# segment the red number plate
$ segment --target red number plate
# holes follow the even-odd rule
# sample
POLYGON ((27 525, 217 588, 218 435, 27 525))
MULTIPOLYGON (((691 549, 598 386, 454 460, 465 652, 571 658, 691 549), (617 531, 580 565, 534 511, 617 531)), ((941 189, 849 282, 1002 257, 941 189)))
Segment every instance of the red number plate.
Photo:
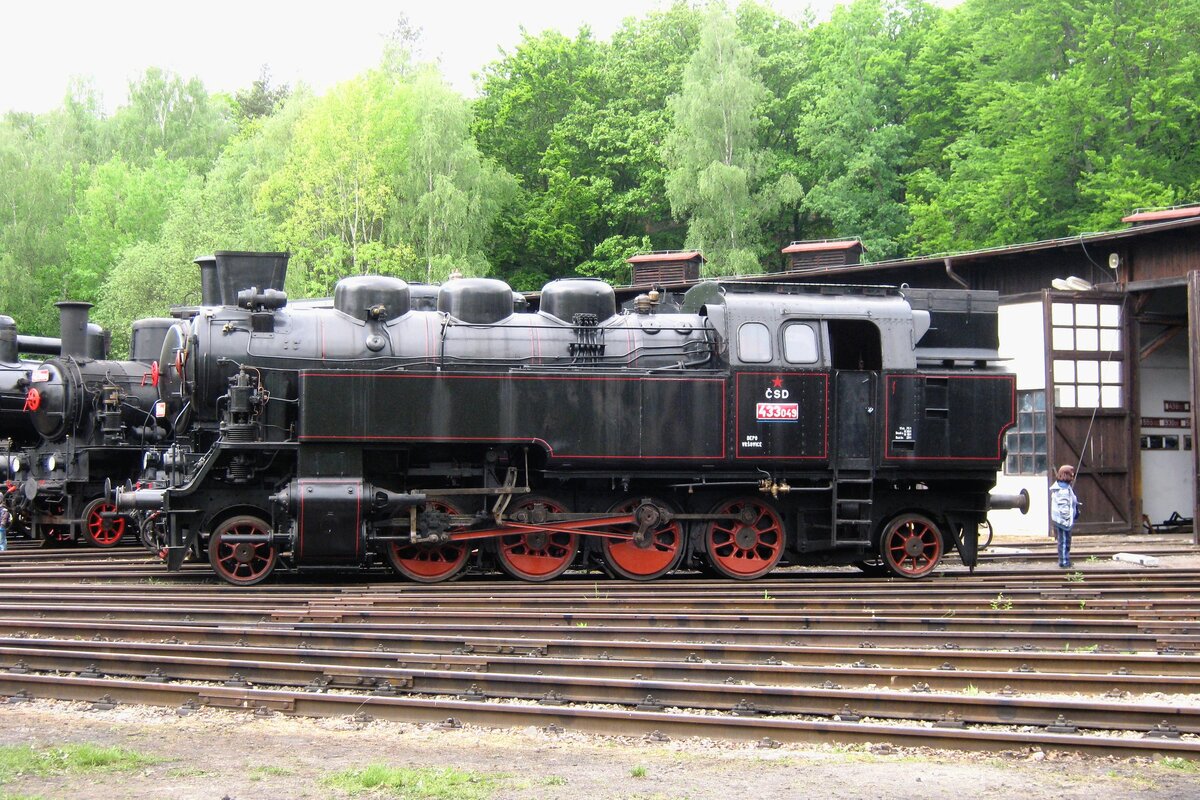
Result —
POLYGON ((798 421, 799 417, 798 403, 756 403, 756 419, 760 421, 798 421))

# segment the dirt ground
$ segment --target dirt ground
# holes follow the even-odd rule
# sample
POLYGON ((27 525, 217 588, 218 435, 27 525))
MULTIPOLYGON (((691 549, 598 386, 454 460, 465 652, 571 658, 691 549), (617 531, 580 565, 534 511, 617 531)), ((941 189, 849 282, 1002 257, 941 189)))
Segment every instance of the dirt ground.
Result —
POLYGON ((75 798, 97 800, 128 798, 172 798, 176 800, 256 800, 347 796, 319 782, 332 772, 381 762, 400 767, 454 767, 494 776, 496 798, 623 798, 643 800, 728 800, 732 797, 763 798, 981 798, 1152 798, 1159 800, 1200 797, 1200 771, 1178 763, 1096 758, 1026 750, 996 754, 967 754, 897 749, 885 744, 856 747, 786 746, 776 749, 699 740, 656 742, 529 729, 497 731, 474 728, 443 730, 436 726, 341 719, 307 720, 204 709, 182 718, 173 711, 130 707, 96 712, 83 704, 39 701, 0 708, 0 744, 50 747, 72 743, 120 746, 159 760, 133 772, 93 772, 82 776, 18 777, 0 787, 0 798, 75 798))

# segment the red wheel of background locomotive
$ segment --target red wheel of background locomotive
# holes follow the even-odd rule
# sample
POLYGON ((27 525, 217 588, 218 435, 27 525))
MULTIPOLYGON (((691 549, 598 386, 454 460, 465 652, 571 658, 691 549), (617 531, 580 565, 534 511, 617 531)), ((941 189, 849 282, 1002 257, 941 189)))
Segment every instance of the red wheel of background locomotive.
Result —
POLYGON ((45 548, 55 548, 64 546, 71 541, 70 535, 65 528, 57 526, 40 526, 39 530, 42 537, 42 541, 41 546, 45 548))
MULTIPOLYGON (((672 570, 677 564, 682 554, 683 532, 682 527, 676 520, 651 529, 651 544, 644 549, 628 540, 602 539, 602 550, 606 566, 619 577, 644 581, 658 578, 672 570)), ((642 498, 630 498, 614 505, 608 513, 627 513, 633 511, 643 503, 642 498)), ((616 528, 623 533, 635 533, 637 529, 636 523, 616 528)), ((650 502, 655 506, 669 508, 663 501, 651 498, 650 502)))
POLYGON ((209 561, 217 575, 231 584, 245 586, 257 584, 270 575, 278 561, 278 552, 272 544, 257 542, 224 542, 224 537, 228 535, 266 535, 271 533, 270 526, 260 518, 249 515, 235 516, 224 522, 213 532, 208 544, 209 561))
POLYGON ((763 576, 776 566, 782 557, 785 541, 785 533, 781 519, 772 507, 757 498, 741 498, 720 503, 711 513, 725 515, 737 515, 738 519, 716 519, 706 525, 704 542, 709 564, 723 576, 741 580, 750 580, 763 576))
POLYGON ((105 518, 103 514, 116 512, 116 504, 108 503, 102 498, 98 498, 87 505, 83 513, 84 535, 88 542, 94 546, 103 548, 112 547, 119 543, 125 532, 127 525, 127 520, 124 516, 105 518))
MULTIPOLYGON (((384 553, 394 570, 412 580, 423 583, 435 583, 451 579, 459 573, 467 562, 469 551, 466 542, 451 542, 440 544, 415 544, 399 542, 391 542, 384 553)), ((462 512, 451 504, 440 501, 430 501, 425 504, 428 509, 451 515, 457 515, 462 512)))
MULTIPOLYGON (((513 577, 532 582, 548 581, 562 574, 572 563, 578 551, 578 536, 573 532, 554 532, 536 531, 500 536, 496 544, 496 554, 501 568, 513 577)), ((568 513, 566 506, 550 498, 533 496, 525 498, 513 506, 508 515, 512 518, 537 524, 535 506, 543 506, 546 513, 568 513)))
POLYGON ((933 571, 940 561, 943 551, 943 538, 935 523, 922 515, 906 513, 893 518, 884 529, 880 541, 880 553, 888 569, 896 576, 911 579, 921 578, 933 571))

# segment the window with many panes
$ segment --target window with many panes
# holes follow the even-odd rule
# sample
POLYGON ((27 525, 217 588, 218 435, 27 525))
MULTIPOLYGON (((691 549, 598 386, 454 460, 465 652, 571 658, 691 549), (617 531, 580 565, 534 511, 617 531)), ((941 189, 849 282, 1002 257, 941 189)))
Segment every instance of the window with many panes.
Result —
POLYGON ((1017 424, 1006 433, 1006 460, 1004 470, 1006 475, 1046 475, 1047 469, 1046 394, 1044 390, 1018 391, 1017 424))
POLYGON ((1057 408, 1095 408, 1118 409, 1123 407, 1123 367, 1121 359, 1121 309, 1118 303, 1075 303, 1053 302, 1051 308, 1051 349, 1055 352, 1052 365, 1052 378, 1054 386, 1054 403, 1057 408))

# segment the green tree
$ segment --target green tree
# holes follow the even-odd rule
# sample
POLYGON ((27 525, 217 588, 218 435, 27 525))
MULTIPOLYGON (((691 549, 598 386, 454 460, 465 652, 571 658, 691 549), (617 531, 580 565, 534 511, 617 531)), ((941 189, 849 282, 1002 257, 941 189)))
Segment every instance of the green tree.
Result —
POLYGON ((302 296, 328 295, 339 277, 370 272, 402 274, 414 266, 414 254, 410 246, 385 240, 385 227, 395 200, 391 178, 403 168, 404 145, 412 128, 411 92, 408 86, 388 73, 374 69, 363 76, 344 82, 303 108, 296 122, 294 134, 283 166, 267 178, 259 195, 259 210, 278 222, 275 245, 292 253, 292 283, 302 296))
POLYGON ((444 280, 455 267, 467 274, 485 274, 489 269, 483 246, 499 208, 516 192, 516 181, 481 156, 470 134, 471 110, 466 100, 452 90, 435 69, 427 68, 417 73, 413 81, 411 108, 415 118, 411 126, 403 166, 397 177, 395 193, 396 206, 389 216, 394 222, 401 240, 411 243, 423 262, 423 281, 430 282, 444 280))
POLYGON ((672 97, 669 104, 675 120, 665 148, 668 173, 665 187, 675 216, 689 219, 688 245, 706 251, 711 272, 720 274, 761 272, 762 221, 783 206, 797 201, 802 193, 798 181, 788 174, 769 184, 763 182, 769 152, 759 144, 760 105, 766 102, 769 92, 755 74, 754 54, 737 42, 735 22, 723 8, 711 9, 703 27, 700 46, 686 67, 681 93, 672 97))
POLYGON ((118 157, 92 167, 80 178, 71 216, 67 223, 67 260, 62 277, 63 296, 88 301, 95 300, 99 289, 121 250, 134 242, 156 239, 171 202, 189 180, 196 180, 181 162, 170 161, 161 153, 143 168, 131 166, 118 157))
POLYGON ((173 160, 183 160, 196 172, 206 171, 216 157, 231 131, 230 110, 223 100, 209 96, 200 80, 195 78, 186 81, 177 74, 152 67, 138 80, 130 83, 128 105, 119 109, 113 118, 116 148, 129 163, 141 166, 148 165, 160 150, 173 160))
POLYGON ((46 335, 58 330, 57 313, 53 306, 55 300, 64 299, 63 267, 68 261, 66 227, 71 214, 77 178, 84 156, 79 147, 80 141, 59 111, 45 115, 8 113, 0 122, 0 293, 4 298, 4 313, 14 317, 22 331, 46 335))
POLYGON ((263 65, 258 78, 246 89, 237 90, 233 99, 233 115, 240 129, 251 121, 269 117, 277 111, 289 97, 290 89, 286 84, 272 87, 270 70, 267 65, 263 65))
MULTIPOLYGON (((1200 123, 1196 98, 1200 40, 1200 4, 1193 1, 1167 4, 1151 0, 1073 4, 1036 0, 1018 7, 995 0, 972 0, 951 13, 928 47, 955 54, 953 74, 959 86, 950 104, 956 124, 927 113, 921 121, 929 136, 919 163, 907 179, 912 223, 908 238, 912 249, 947 250, 1006 244, 1116 226, 1121 216, 1137 206, 1167 204, 1194 198, 1200 183, 1200 162, 1194 133, 1200 123)), ((924 66, 938 58, 921 55, 916 62, 924 66)), ((909 102, 930 103, 916 92, 909 102)))
MULTIPOLYGON (((302 93, 292 96, 274 115, 256 120, 228 145, 204 179, 190 178, 165 203, 165 219, 156 237, 137 240, 121 249, 98 294, 99 302, 94 317, 112 332, 114 354, 127 352, 132 321, 140 318, 165 315, 172 306, 197 302, 200 298, 199 272, 193 262, 196 257, 218 250, 271 250, 275 245, 276 224, 259 206, 259 198, 269 177, 283 167, 297 121, 310 98, 302 93)), ((289 289, 299 294, 290 278, 289 289)))
POLYGON ((489 258, 512 281, 511 272, 524 269, 527 281, 534 276, 560 274, 564 264, 573 264, 582 259, 584 247, 577 219, 564 217, 558 190, 573 182, 570 169, 564 169, 560 157, 549 155, 558 125, 582 102, 594 101, 600 74, 596 67, 601 48, 585 28, 573 39, 551 30, 535 37, 522 29, 522 39, 514 51, 484 68, 480 81, 481 97, 475 102, 472 129, 481 154, 499 165, 518 181, 519 191, 496 220, 489 258))
POLYGON ((909 226, 904 179, 912 143, 900 99, 910 63, 934 15, 923 1, 886 3, 881 0, 855 0, 850 5, 837 7, 829 21, 814 28, 808 43, 812 68, 802 85, 805 102, 794 131, 801 168, 809 188, 802 207, 808 215, 804 228, 805 238, 859 237, 873 260, 898 256, 901 240, 909 226))

